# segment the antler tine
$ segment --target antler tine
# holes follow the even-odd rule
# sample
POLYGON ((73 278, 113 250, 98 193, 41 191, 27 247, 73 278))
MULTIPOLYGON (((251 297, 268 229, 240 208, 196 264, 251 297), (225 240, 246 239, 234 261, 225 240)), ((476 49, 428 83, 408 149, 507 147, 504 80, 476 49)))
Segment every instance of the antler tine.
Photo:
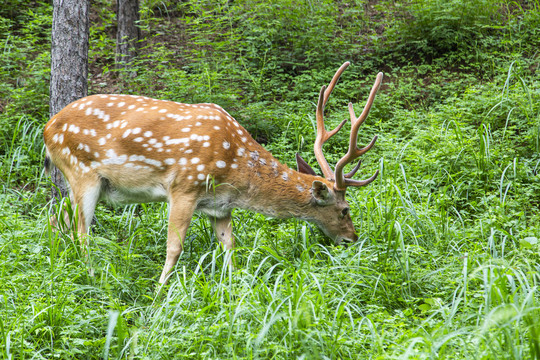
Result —
POLYGON ((378 72, 375 82, 370 92, 368 99, 364 108, 362 112, 358 118, 355 117, 355 113, 351 103, 349 103, 349 111, 351 115, 351 120, 353 123, 353 129, 351 132, 351 140, 354 132, 355 138, 357 134, 359 126, 364 122, 368 115, 376 95, 382 82, 383 76, 383 72, 378 72), (354 121, 352 120, 354 116, 354 121))
POLYGON ((342 121, 336 128, 331 131, 326 131, 324 124, 324 109, 330 95, 344 70, 350 65, 350 62, 345 62, 336 72, 328 86, 329 87, 323 86, 319 94, 316 113, 317 129, 317 135, 314 147, 315 156, 324 175, 328 180, 333 180, 335 176, 322 151, 322 147, 326 141, 338 132, 343 127, 347 120, 342 121))
POLYGON ((338 81, 342 74, 345 70, 350 64, 350 62, 346 61, 348 62, 343 63, 339 69, 336 72, 328 86, 324 94, 324 98, 323 109, 327 102, 330 95, 338 81))
MULTIPOLYGON (((349 112, 352 125, 350 137, 349 147, 348 151, 342 159, 340 159, 336 165, 335 172, 335 188, 338 190, 345 190, 349 186, 363 186, 368 184, 376 178, 378 174, 378 171, 370 179, 358 181, 346 178, 343 174, 343 170, 346 164, 351 162, 371 149, 374 145, 377 139, 376 135, 370 143, 362 149, 357 148, 357 141, 359 126, 365 121, 373 103, 374 99, 382 81, 383 75, 382 73, 378 73, 376 80, 372 88, 365 106, 360 116, 357 119, 351 102, 349 105, 349 112)), ((355 173, 358 166, 350 173, 355 173)))
POLYGON ((345 184, 348 186, 354 186, 358 187, 367 185, 372 182, 378 177, 379 172, 378 168, 373 175, 369 178, 364 180, 357 180, 349 179, 345 179, 345 184))
POLYGON ((362 161, 362 159, 360 159, 354 168, 348 173, 343 176, 346 178, 351 178, 357 172, 361 165, 362 161))

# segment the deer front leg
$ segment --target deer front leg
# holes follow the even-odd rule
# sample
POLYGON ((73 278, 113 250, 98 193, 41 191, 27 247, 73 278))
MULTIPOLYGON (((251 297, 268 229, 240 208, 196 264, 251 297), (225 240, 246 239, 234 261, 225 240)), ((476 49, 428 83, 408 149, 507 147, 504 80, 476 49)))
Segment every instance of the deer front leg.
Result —
POLYGON ((183 249, 183 243, 192 218, 193 213, 196 206, 196 200, 194 196, 188 195, 179 195, 170 200, 170 208, 168 234, 167 245, 167 252, 165 264, 160 278, 159 283, 166 284, 170 274, 176 264, 183 249))
MULTIPOLYGON (((233 250, 235 245, 231 219, 231 213, 221 218, 211 217, 210 218, 214 231, 218 239, 221 243, 225 251, 226 250, 233 250)), ((232 253, 229 259, 228 264, 230 268, 233 268, 232 259, 232 253)))

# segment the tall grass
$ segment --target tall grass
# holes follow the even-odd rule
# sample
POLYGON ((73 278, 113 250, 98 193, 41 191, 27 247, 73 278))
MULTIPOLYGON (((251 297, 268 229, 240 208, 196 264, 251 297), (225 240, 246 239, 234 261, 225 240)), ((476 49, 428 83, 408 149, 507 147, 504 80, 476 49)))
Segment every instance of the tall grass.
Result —
MULTIPOLYGON (((70 229, 77 220, 72 208, 64 220, 61 204, 48 208, 50 182, 43 175, 41 129, 46 117, 47 36, 39 25, 50 21, 50 5, 21 0, 9 0, 10 8, 0 4, 0 41, 3 53, 0 63, 0 181, 0 359, 184 358, 415 359, 534 359, 540 356, 539 294, 540 180, 538 176, 540 129, 537 45, 538 2, 454 1, 420 1, 412 4, 351 2, 245 2, 144 1, 141 23, 147 39, 135 65, 137 77, 124 77, 112 70, 114 13, 110 1, 100 0, 91 34, 91 92, 120 91, 190 102, 214 101, 225 107, 281 160, 293 166, 294 152, 299 152, 316 168, 311 148, 314 140, 314 115, 317 93, 343 59, 354 62, 332 95, 326 114, 329 127, 345 117, 347 101, 361 108, 376 70, 385 70, 386 79, 360 135, 360 144, 379 134, 377 146, 370 151, 358 176, 380 170, 379 178, 369 186, 347 191, 359 242, 347 247, 333 246, 313 225, 295 220, 276 220, 238 209, 232 214, 237 246, 233 253, 222 251, 205 216, 194 215, 180 260, 166 288, 156 285, 166 256, 167 204, 135 205, 118 209, 99 204, 85 253, 70 229), (60 220, 60 231, 53 231, 47 218, 52 211, 60 220), (228 267, 232 255, 236 269, 228 267), (501 16, 508 21, 494 25, 501 16)), ((334 162, 345 152, 348 134, 338 134, 324 149, 334 162)))

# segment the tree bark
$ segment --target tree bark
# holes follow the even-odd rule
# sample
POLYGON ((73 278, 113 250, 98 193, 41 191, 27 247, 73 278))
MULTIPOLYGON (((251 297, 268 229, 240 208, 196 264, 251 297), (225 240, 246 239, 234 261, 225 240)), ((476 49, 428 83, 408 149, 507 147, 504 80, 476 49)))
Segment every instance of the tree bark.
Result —
MULTIPOLYGON (((53 0, 53 13, 51 55, 50 105, 50 116, 53 116, 70 103, 87 95, 89 32, 89 0, 53 0)), ((54 166, 50 176, 63 197, 68 193, 67 186, 60 171, 54 166)), ((58 198, 58 191, 53 187, 53 198, 58 198)))
POLYGON ((138 0, 117 0, 117 22, 118 26, 117 31, 116 62, 116 68, 129 70, 129 66, 132 61, 137 55, 139 46, 140 30, 137 24, 139 17, 139 4, 138 0))

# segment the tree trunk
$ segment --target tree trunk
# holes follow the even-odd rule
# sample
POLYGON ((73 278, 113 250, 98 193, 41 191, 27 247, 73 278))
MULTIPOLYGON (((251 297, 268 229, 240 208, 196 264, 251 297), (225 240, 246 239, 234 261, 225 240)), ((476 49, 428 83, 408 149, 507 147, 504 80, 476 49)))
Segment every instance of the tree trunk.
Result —
POLYGON ((138 0, 117 0, 117 21, 118 25, 117 32, 116 61, 116 69, 128 69, 130 64, 137 55, 139 45, 140 31, 139 27, 137 25, 139 18, 139 4, 138 0))
MULTIPOLYGON (((53 12, 51 58, 50 103, 50 116, 53 116, 70 103, 87 95, 89 31, 89 0, 53 0, 53 12)), ((63 197, 67 195, 67 186, 60 171, 54 166, 51 175, 53 181, 63 197)), ((56 199, 59 194, 53 187, 53 195, 56 199)))

